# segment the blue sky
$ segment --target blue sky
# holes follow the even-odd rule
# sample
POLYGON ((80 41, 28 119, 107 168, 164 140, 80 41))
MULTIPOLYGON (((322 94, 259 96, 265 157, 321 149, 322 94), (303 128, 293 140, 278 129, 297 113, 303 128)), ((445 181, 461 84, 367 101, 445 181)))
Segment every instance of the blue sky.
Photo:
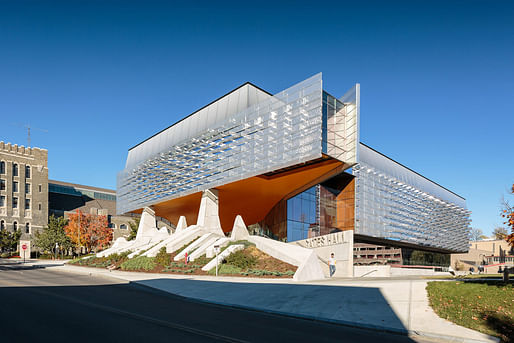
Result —
POLYGON ((26 124, 48 131, 32 130, 32 145, 49 149, 49 178, 115 189, 116 173, 124 167, 127 149, 246 81, 250 81, 273 93, 323 71, 324 89, 339 97, 356 82, 361 83, 361 141, 463 196, 472 212, 472 226, 481 228, 487 235, 502 221, 499 215, 500 201, 514 181, 512 147, 514 129, 514 3, 507 1, 424 1, 272 2, 217 2, 87 1, 0 1, 0 140, 26 145, 26 124))

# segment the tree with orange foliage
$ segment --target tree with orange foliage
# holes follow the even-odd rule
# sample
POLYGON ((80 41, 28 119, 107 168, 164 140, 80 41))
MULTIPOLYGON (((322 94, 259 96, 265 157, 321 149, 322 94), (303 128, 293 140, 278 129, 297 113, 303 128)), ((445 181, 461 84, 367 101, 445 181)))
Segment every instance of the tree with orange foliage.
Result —
MULTIPOLYGON (((503 223, 506 224, 511 230, 511 234, 509 234, 506 238, 506 239, 510 246, 514 247, 514 206, 511 206, 508 201, 504 201, 504 209, 502 215, 502 217, 506 219, 507 220, 503 223)), ((511 194, 514 194, 514 185, 513 185, 511 190, 511 194)))
POLYGON ((77 209, 76 213, 70 214, 68 220, 68 224, 65 229, 67 235, 73 243, 79 250, 84 246, 87 252, 93 250, 97 250, 108 246, 112 238, 113 233, 111 228, 108 227, 108 223, 107 216, 102 215, 86 214, 77 209))

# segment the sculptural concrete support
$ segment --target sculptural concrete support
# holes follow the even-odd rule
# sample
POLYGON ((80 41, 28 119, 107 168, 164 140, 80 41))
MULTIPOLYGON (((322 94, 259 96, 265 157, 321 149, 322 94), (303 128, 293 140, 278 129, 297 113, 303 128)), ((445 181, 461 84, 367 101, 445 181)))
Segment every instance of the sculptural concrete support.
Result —
POLYGON ((234 222, 233 227, 230 238, 232 241, 245 240, 250 236, 246 226, 241 216, 237 215, 234 222))
POLYGON ((140 220, 136 237, 135 242, 140 241, 144 238, 151 238, 157 233, 157 229, 155 216, 155 212, 149 207, 145 207, 143 210, 142 215, 140 220))
POLYGON ((218 197, 218 191, 215 189, 208 189, 203 192, 201 200, 199 212, 198 211, 197 225, 204 228, 206 231, 221 235, 224 235, 220 222, 219 218, 218 197))
POLYGON ((178 222, 174 233, 178 233, 186 229, 187 228, 187 224, 186 217, 181 215, 178 222))

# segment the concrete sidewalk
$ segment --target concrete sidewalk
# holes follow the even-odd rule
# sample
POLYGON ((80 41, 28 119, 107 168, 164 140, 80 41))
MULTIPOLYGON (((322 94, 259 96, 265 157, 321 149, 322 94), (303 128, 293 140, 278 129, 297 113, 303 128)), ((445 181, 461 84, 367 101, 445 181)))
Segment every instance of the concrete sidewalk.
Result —
POLYGON ((347 325, 383 330, 408 334, 412 337, 421 336, 434 338, 439 341, 464 342, 498 342, 498 339, 457 325, 438 317, 429 306, 426 289, 427 281, 419 279, 397 280, 330 279, 305 283, 295 282, 290 279, 266 279, 252 278, 173 275, 115 271, 110 272, 102 269, 66 265, 53 267, 59 270, 76 273, 113 277, 143 285, 181 296, 213 303, 312 319, 339 323, 347 325))

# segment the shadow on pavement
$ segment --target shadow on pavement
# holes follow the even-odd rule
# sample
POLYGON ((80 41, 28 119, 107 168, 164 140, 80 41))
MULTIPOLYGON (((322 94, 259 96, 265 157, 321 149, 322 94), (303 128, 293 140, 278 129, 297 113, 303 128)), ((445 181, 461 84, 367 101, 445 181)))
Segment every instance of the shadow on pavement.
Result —
MULTIPOLYGON (((0 287, 0 322, 4 328, 1 338, 2 343, 26 341, 51 342, 92 342, 96 341, 135 342, 168 342, 172 341, 193 342, 375 342, 414 342, 409 337, 376 331, 353 328, 323 322, 293 318, 191 301, 170 294, 133 284, 110 284, 81 286, 0 287)), ((366 290, 359 295, 379 297, 366 290)), ((74 277, 65 280, 79 282, 81 277, 74 277)), ((234 291, 234 285, 228 284, 227 292, 234 291)), ((264 287, 268 291, 273 291, 274 287, 264 287)), ((251 290, 256 290, 255 285, 249 285, 251 290)), ((186 282, 180 286, 191 286, 186 282)), ((57 274, 52 276, 53 280, 57 279, 57 274)), ((387 310, 378 307, 377 311, 387 310)), ((329 292, 330 296, 338 294, 329 292)))
POLYGON ((406 333, 407 330, 379 289, 371 287, 361 287, 314 285, 284 284, 237 282, 225 282, 177 279, 154 279, 140 281, 136 283, 152 287, 178 295, 199 300, 238 307, 262 310, 274 313, 335 322, 343 324, 377 328, 387 331, 406 333))

